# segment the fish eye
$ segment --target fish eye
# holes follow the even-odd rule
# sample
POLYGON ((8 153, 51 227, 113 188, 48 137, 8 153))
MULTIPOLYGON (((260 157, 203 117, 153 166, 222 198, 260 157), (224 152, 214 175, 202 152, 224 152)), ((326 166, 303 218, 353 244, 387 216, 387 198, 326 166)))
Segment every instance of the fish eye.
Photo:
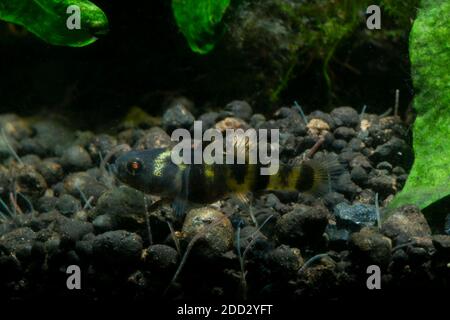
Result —
POLYGON ((139 172, 142 167, 142 164, 140 160, 132 160, 127 163, 127 170, 129 174, 134 175, 139 172))

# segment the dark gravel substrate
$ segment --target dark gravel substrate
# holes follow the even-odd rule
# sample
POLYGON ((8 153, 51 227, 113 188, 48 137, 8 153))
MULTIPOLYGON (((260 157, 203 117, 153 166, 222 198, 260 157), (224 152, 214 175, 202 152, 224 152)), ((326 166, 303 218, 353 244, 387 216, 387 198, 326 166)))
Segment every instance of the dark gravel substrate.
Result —
MULTIPOLYGON (((255 114, 245 102, 233 102, 222 112, 211 112, 194 117, 182 104, 175 105, 164 114, 161 127, 138 128, 123 124, 105 134, 72 131, 57 122, 48 120, 30 121, 14 115, 0 115, 0 124, 9 143, 0 143, 0 191, 3 202, 0 229, 0 292, 8 301, 50 296, 61 297, 76 295, 92 301, 113 298, 137 300, 152 298, 181 299, 195 298, 224 299, 296 299, 312 297, 332 299, 367 293, 367 266, 376 265, 380 268, 382 290, 389 293, 409 289, 448 289, 450 285, 450 235, 433 235, 421 211, 410 205, 396 210, 380 227, 375 202, 377 196, 381 210, 403 186, 413 160, 408 128, 396 117, 381 117, 370 114, 361 115, 350 107, 335 108, 330 114, 317 111, 307 115, 308 125, 296 108, 280 108, 271 119, 255 114), (260 231, 256 229, 247 212, 231 199, 190 211, 183 221, 175 217, 170 207, 166 206, 149 213, 153 244, 149 243, 144 210, 144 194, 119 184, 99 168, 101 159, 118 144, 125 144, 138 149, 170 146, 170 131, 179 127, 191 128, 196 118, 204 121, 202 127, 233 128, 280 128, 281 160, 287 162, 300 158, 323 136, 324 142, 313 158, 334 157, 345 167, 332 192, 319 199, 307 195, 281 192, 260 195, 254 199, 253 210, 259 224, 268 221, 260 231), (195 244, 177 280, 167 289, 181 260, 178 250, 184 253, 190 240, 202 227, 205 233, 195 244), (75 293, 66 287, 68 265, 79 265, 82 276, 82 290, 75 293), (245 282, 242 276, 239 257, 245 251, 245 282), (205 226, 216 217, 222 218, 222 222, 204 230, 205 226), (11 155, 11 147, 17 152, 20 162, 11 155), (168 222, 175 228, 172 235, 168 222)), ((148 195, 149 204, 155 199, 148 195)))

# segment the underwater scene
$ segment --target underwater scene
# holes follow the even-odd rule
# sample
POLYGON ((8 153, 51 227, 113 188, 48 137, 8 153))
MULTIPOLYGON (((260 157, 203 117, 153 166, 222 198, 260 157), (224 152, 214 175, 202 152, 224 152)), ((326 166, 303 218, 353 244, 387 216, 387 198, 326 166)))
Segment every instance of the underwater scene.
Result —
POLYGON ((286 304, 295 307, 301 301, 351 301, 355 299, 383 299, 448 293, 450 283, 450 0, 154 0, 150 1, 62 0, 0 0, 0 303, 37 301, 138 302, 145 306, 171 304, 165 315, 199 319, 216 316, 245 316, 270 318, 286 304))

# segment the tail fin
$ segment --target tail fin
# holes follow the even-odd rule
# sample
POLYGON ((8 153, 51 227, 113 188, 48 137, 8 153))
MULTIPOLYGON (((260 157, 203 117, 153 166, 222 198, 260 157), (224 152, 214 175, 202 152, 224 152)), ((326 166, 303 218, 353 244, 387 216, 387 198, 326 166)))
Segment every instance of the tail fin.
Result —
POLYGON ((342 168, 338 161, 334 159, 330 159, 326 160, 308 160, 300 164, 300 173, 296 185, 296 189, 301 192, 310 193, 316 195, 323 195, 332 191, 334 184, 342 171, 342 168))

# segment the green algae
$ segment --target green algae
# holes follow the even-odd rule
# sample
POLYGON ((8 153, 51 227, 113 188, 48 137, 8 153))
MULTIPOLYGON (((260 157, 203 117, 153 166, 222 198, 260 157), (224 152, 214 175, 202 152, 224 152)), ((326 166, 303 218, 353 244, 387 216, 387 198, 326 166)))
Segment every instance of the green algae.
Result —
POLYGON ((391 203, 390 207, 394 208, 406 204, 414 204, 423 209, 443 198, 450 195, 450 53, 450 19, 448 14, 450 10, 450 0, 428 0, 423 2, 417 18, 414 23, 410 36, 410 55, 413 80, 416 93, 414 100, 414 107, 418 113, 413 130, 415 161, 412 169, 404 188, 391 203))
POLYGON ((53 45, 80 47, 88 45, 96 41, 97 36, 105 34, 108 30, 108 19, 102 10, 91 2, 86 0, 33 0, 29 1, 25 0, 0 0, 0 19, 9 22, 22 26, 43 40, 53 45), (80 29, 69 29, 67 26, 67 21, 71 15, 67 13, 67 8, 74 5, 80 8, 80 29))

